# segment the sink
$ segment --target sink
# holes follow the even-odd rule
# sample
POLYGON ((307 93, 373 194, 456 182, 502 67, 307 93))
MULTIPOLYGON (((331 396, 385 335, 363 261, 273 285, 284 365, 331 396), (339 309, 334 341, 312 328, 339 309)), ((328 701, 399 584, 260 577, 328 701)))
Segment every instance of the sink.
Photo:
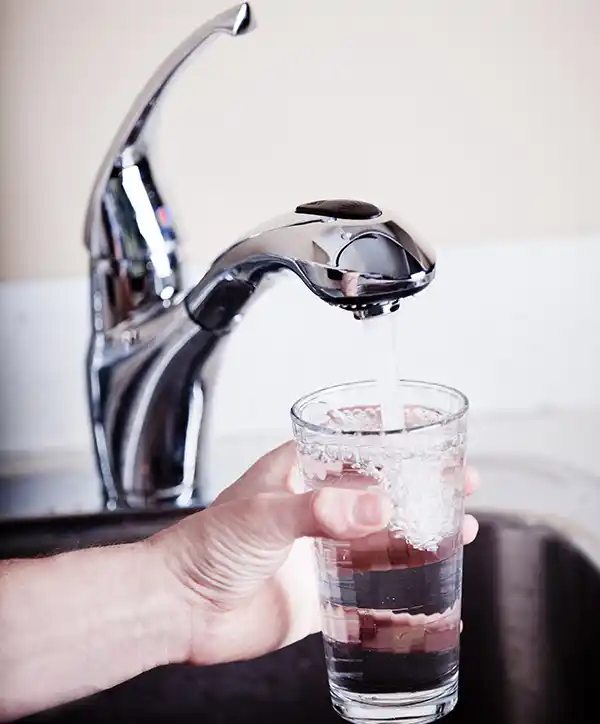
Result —
MULTIPOLYGON (((524 461, 481 460, 477 462, 486 482, 473 511, 481 523, 478 539, 465 549, 463 619, 459 705, 445 721, 455 724, 585 724, 597 705, 596 661, 600 648, 600 570, 596 522, 600 511, 600 483, 575 470, 524 461)), ((253 661, 208 667, 170 666, 151 671, 100 694, 22 720, 29 722, 103 722, 128 717, 135 721, 215 724, 341 722, 330 706, 320 635, 314 635, 288 648, 253 661)), ((0 557, 43 554, 71 548, 142 538, 190 511, 62 515, 47 519, 0 520, 0 557)))
POLYGON ((459 706, 446 720, 458 723, 484 721, 488 724, 544 724, 589 722, 589 714, 596 706, 596 662, 600 636, 600 569, 563 536, 544 524, 536 524, 516 516, 478 513, 481 526, 477 541, 465 549, 463 618, 464 630, 461 640, 461 674, 459 706))

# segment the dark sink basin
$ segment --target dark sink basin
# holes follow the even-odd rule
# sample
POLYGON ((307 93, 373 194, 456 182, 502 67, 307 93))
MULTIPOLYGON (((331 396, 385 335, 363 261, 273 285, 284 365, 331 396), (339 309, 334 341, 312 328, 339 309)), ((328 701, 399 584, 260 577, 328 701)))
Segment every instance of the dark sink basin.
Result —
MULTIPOLYGON (((600 573, 591 562, 563 538, 545 526, 532 525, 512 516, 480 514, 481 530, 477 541, 465 551, 463 616, 465 626, 462 640, 459 707, 444 721, 467 724, 582 724, 597 721, 597 668, 600 643, 600 573)), ((22 721, 51 723, 124 721, 157 722, 193 722, 197 724, 243 724, 340 722, 330 707, 320 636, 312 636, 293 646, 255 661, 209 667, 173 666, 155 670, 93 697, 27 718, 22 721)), ((96 528, 91 538, 82 529, 69 538, 56 529, 53 537, 46 529, 37 546, 45 554, 51 549, 100 542, 103 533, 96 528)), ((170 521, 140 520, 141 529, 131 520, 116 533, 114 524, 107 524, 108 540, 137 538, 170 521)), ((25 544, 0 529, 2 543, 0 554, 14 553, 25 544)), ((35 553, 35 528, 27 531, 28 554, 35 553)))

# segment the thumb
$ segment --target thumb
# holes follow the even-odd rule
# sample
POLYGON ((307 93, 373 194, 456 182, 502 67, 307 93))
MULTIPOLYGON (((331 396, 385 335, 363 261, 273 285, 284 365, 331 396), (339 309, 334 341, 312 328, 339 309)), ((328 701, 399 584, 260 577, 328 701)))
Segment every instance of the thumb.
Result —
POLYGON ((305 536, 317 536, 340 540, 351 540, 371 534, 381 529, 388 523, 391 513, 391 502, 376 490, 362 490, 327 487, 320 490, 301 494, 285 493, 263 493, 250 498, 236 500, 209 508, 182 521, 171 529, 172 541, 185 578, 213 601, 223 604, 249 594, 264 581, 274 575, 285 560, 294 541, 305 536))
POLYGON ((236 500, 205 511, 204 530, 206 535, 228 538, 228 551, 236 551, 244 557, 253 556, 259 558, 278 551, 285 552, 295 540, 306 536, 345 540, 360 538, 378 531, 388 523, 391 513, 391 505, 388 499, 375 490, 362 490, 327 487, 320 490, 301 494, 281 493, 262 493, 251 498, 236 500))
POLYGON ((297 539, 308 536, 344 540, 350 540, 363 537, 379 530, 388 523, 391 513, 391 505, 388 499, 375 490, 368 491, 345 488, 326 487, 320 490, 301 494, 274 493, 258 495, 251 501, 239 501, 245 534, 251 536, 255 545, 263 550, 285 549, 297 539))

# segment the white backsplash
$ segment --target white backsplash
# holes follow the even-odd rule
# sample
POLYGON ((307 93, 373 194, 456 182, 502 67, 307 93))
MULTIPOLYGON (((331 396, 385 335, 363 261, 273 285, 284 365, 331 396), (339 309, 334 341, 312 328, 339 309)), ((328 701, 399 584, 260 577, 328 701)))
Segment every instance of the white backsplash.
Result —
MULTIPOLYGON (((401 360, 404 376, 439 381, 459 387, 470 397, 474 413, 600 408, 600 237, 576 239, 510 242, 450 248, 440 253, 437 278, 429 289, 406 302, 396 316, 404 343, 401 360)), ((288 409, 300 394, 331 383, 372 376, 375 369, 358 325, 347 312, 329 307, 309 293, 299 280, 285 278, 257 300, 231 338, 224 357, 216 393, 214 422, 216 435, 233 436, 289 429, 288 409)), ((89 325, 87 278, 0 283, 0 396, 0 453, 15 451, 87 451, 91 447, 85 400, 84 361, 89 325)))

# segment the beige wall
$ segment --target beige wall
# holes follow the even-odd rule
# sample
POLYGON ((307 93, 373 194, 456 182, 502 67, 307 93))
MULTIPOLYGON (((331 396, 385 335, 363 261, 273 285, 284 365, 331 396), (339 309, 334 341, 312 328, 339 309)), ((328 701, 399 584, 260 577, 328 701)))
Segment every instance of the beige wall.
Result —
MULTIPOLYGON (((307 200, 327 196, 358 196, 398 209, 410 223, 437 245, 511 238, 585 234, 600 230, 600 42, 600 1, 591 0, 255 0, 258 30, 242 40, 220 39, 181 76, 167 99, 158 136, 160 166, 190 258, 203 265, 245 228, 307 200)), ((196 25, 230 4, 224 0, 0 0, 0 273, 1 279, 85 274, 86 260, 81 241, 84 208, 95 171, 133 96, 165 55, 196 25)))

